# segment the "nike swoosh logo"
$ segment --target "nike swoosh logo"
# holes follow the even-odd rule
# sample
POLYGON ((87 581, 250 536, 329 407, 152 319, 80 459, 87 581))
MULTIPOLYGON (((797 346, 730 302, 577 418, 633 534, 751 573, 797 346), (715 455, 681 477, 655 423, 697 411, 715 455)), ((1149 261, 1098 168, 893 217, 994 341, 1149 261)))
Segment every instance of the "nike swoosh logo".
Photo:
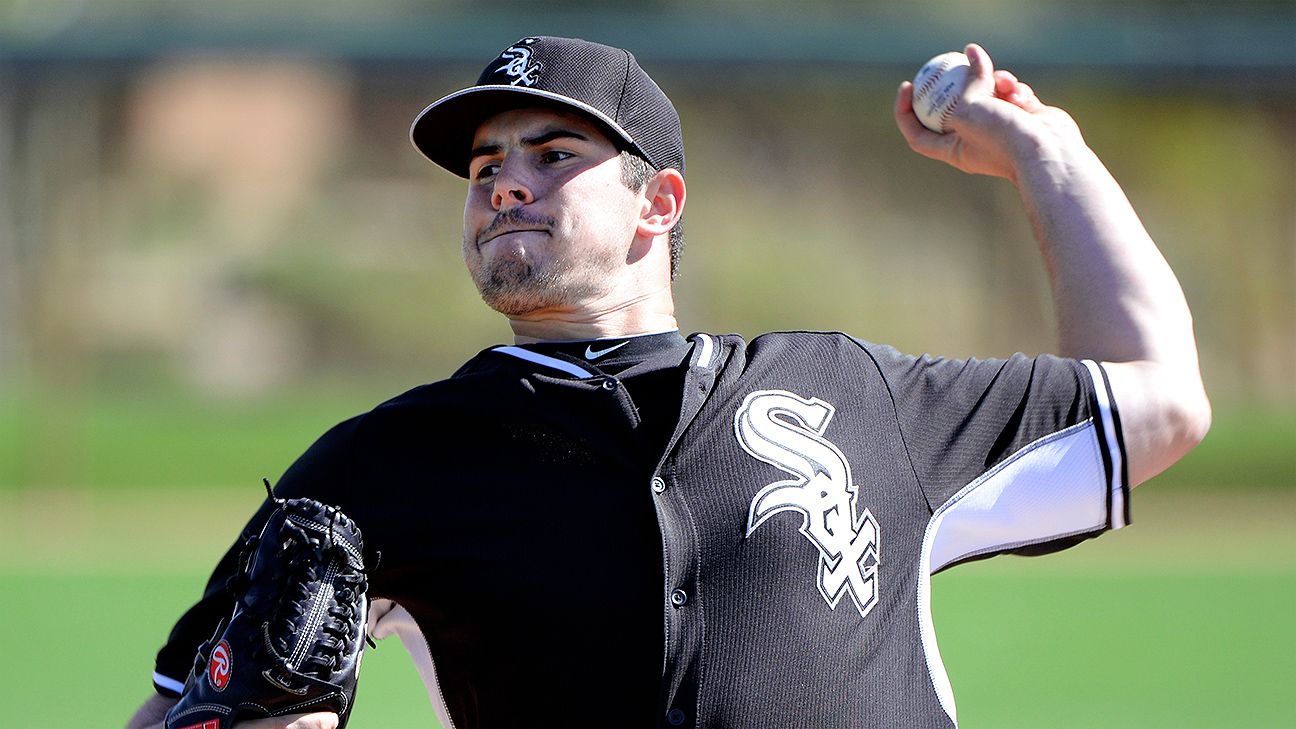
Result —
POLYGON ((629 343, 628 340, 601 350, 594 350, 591 346, 587 346, 584 355, 587 360, 593 360, 601 357, 629 343))

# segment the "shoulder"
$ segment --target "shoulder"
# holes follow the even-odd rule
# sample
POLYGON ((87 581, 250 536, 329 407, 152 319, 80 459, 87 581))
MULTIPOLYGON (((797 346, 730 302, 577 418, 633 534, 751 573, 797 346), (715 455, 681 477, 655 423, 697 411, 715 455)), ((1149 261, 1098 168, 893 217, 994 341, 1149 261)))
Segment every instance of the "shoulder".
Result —
POLYGON ((505 375, 501 358, 490 356, 488 350, 470 360, 452 375, 444 379, 415 386, 377 404, 368 411, 355 414, 336 424, 323 434, 312 448, 313 451, 333 451, 354 446, 357 441, 371 440, 407 424, 411 418, 421 418, 461 406, 465 402, 480 402, 481 398, 495 393, 505 375))
POLYGON ((1030 355, 1018 352, 1006 357, 992 358, 954 358, 931 354, 908 354, 890 345, 865 340, 840 331, 794 331, 769 332, 756 337, 747 344, 735 336, 734 341, 745 360, 744 367, 752 367, 763 363, 780 369, 831 370, 840 374, 878 376, 890 386, 906 390, 911 388, 947 390, 953 387, 977 392, 992 384, 1012 382, 1033 389, 1074 388, 1076 381, 1088 381, 1087 369, 1081 362, 1048 354, 1030 355))
POLYGON ((827 366, 831 363, 842 363, 847 362, 883 370, 886 366, 907 365, 919 359, 903 354, 893 347, 864 340, 841 331, 821 330, 789 330, 764 333, 752 339, 744 348, 749 359, 773 359, 799 362, 803 366, 827 366))
POLYGON ((376 464, 406 454, 425 451, 430 444, 441 443, 462 428, 465 415, 480 410, 490 397, 498 400, 498 374, 488 367, 466 373, 463 369, 446 379, 416 386, 379 403, 367 411, 352 415, 332 426, 313 442, 283 475, 281 481, 287 482, 291 495, 316 495, 315 490, 332 488, 328 484, 337 484, 340 489, 358 473, 368 473, 376 464))
POLYGON ((774 350, 780 348, 835 349, 856 354, 861 353, 890 357, 903 356, 897 349, 888 345, 872 342, 841 331, 831 330, 785 330, 764 333, 752 339, 749 345, 750 349, 774 350))

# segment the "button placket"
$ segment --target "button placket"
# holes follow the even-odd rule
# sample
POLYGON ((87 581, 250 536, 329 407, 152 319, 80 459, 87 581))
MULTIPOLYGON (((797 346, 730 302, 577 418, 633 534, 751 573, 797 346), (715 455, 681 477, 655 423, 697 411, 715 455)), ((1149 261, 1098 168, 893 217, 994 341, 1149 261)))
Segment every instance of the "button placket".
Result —
MULTIPOLYGON (((701 603, 695 604, 695 597, 685 590, 697 587, 698 551, 691 517, 683 496, 689 490, 675 491, 689 484, 687 476, 670 482, 668 496, 665 478, 656 474, 650 483, 661 523, 665 564, 665 574, 666 676, 674 688, 661 704, 666 710, 659 721, 670 727, 692 727, 699 719, 689 713, 698 703, 701 644, 701 603)), ((685 380, 679 421, 655 469, 658 474, 672 471, 677 446, 704 405, 714 385, 722 362, 718 350, 709 367, 698 366, 695 359, 691 364, 685 380)))

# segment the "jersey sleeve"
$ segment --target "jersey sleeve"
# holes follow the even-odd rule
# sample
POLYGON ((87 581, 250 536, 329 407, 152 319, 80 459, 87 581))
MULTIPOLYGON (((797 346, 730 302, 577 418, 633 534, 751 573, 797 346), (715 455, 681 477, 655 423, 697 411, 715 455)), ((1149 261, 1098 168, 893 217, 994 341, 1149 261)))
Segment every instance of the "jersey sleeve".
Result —
POLYGON ((1031 358, 1020 354, 1001 360, 955 360, 904 355, 890 348, 866 345, 892 393, 899 429, 919 485, 933 513, 926 534, 932 573, 958 563, 1005 552, 1030 555, 1056 551, 1128 523, 1128 489, 1119 415, 1104 371, 1099 363, 1043 355, 1031 358))
MULTIPOLYGON (((155 689, 163 695, 179 696, 183 691, 185 681, 191 671, 200 645, 214 634, 233 611, 234 600, 226 585, 238 570, 241 547, 246 540, 259 534, 275 506, 267 498, 247 523, 233 544, 220 559, 206 584, 201 599, 186 611, 173 627, 166 642, 157 654, 153 679, 155 689)), ((308 496, 330 503, 346 482, 351 437, 358 419, 353 419, 337 425, 314 443, 284 474, 274 489, 276 496, 283 498, 308 496)))

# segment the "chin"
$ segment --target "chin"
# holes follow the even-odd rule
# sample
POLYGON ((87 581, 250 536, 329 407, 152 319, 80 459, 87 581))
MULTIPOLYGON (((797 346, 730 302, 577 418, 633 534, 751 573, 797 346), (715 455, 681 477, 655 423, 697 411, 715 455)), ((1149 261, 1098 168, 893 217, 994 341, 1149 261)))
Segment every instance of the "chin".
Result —
POLYGON ((474 272, 474 280, 484 302, 492 309, 507 316, 518 316, 538 310, 562 305, 565 299, 563 287, 554 277, 536 269, 527 261, 516 259, 503 259, 474 272))
POLYGON ((507 316, 516 317, 542 311, 578 311, 588 302, 598 299, 605 293, 597 282, 577 280, 571 276, 564 276, 551 271, 520 278, 508 276, 493 276, 477 280, 477 285, 483 301, 494 310, 507 316))

